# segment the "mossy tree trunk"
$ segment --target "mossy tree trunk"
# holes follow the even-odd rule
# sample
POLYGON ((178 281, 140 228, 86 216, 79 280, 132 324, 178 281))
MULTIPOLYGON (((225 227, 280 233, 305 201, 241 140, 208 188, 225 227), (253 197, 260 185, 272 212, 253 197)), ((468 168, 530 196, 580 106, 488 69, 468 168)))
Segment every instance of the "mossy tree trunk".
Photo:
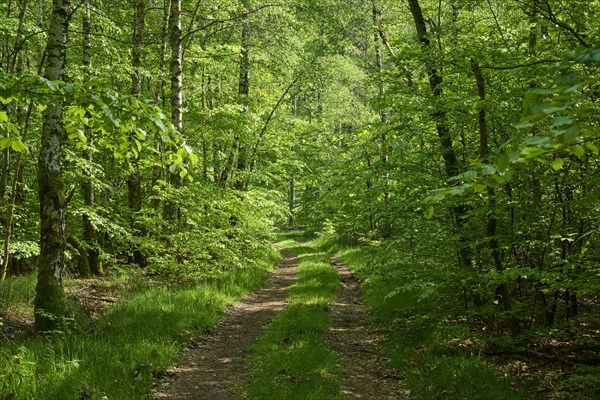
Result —
MULTIPOLYGON (((62 328, 65 305, 63 282, 65 235, 66 230, 64 185, 61 168, 61 150, 64 131, 62 120, 62 107, 58 105, 51 105, 43 113, 43 122, 38 170, 40 209, 40 260, 34 305, 35 317, 35 330, 40 331, 60 330, 62 328)), ((50 80, 63 80, 66 57, 66 48, 70 0, 54 0, 51 24, 48 35, 46 67, 44 77, 50 80)))

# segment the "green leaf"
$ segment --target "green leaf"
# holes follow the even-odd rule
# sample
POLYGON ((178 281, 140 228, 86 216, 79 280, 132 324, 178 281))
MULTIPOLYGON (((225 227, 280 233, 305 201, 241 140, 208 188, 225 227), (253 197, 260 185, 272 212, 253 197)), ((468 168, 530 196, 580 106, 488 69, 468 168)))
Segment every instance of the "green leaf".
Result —
POLYGON ((482 184, 478 183, 474 185, 473 189, 477 192, 481 193, 485 191, 486 190, 486 186, 482 184))
POLYGON ((185 159, 188 154, 187 150, 184 148, 182 147, 177 150, 177 155, 183 160, 185 159))
POLYGON ((8 122, 8 117, 6 113, 7 112, 1 111, 0 112, 0 123, 8 122))
POLYGON ((508 169, 509 165, 509 156, 507 153, 503 153, 498 159, 496 165, 499 171, 504 171, 508 169))
POLYGON ((551 165, 554 170, 557 171, 562 168, 565 162, 564 163, 564 159, 560 158, 558 158, 554 160, 551 165))
POLYGON ((425 210, 424 215, 424 217, 429 220, 430 219, 433 217, 434 213, 434 209, 433 205, 431 205, 425 210))
POLYGON ((536 125, 532 122, 524 122, 526 121, 518 123, 515 126, 515 128, 520 129, 527 129, 535 126, 536 125))
POLYGON ((11 139, 9 138, 0 138, 0 149, 4 149, 10 146, 11 144, 11 139))
POLYGON ((570 146, 569 150, 578 157, 581 158, 585 155, 585 149, 580 145, 570 146))
POLYGON ((19 152, 27 150, 27 146, 25 144, 18 140, 15 140, 13 139, 10 144, 11 147, 14 151, 19 152))
POLYGON ((586 142, 586 147, 595 154, 598 154, 600 150, 596 145, 590 142, 586 142))
POLYGON ((189 160, 192 165, 194 165, 198 163, 199 161, 199 157, 195 154, 191 153, 193 154, 189 154, 189 160))
POLYGON ((527 138, 524 142, 529 145, 536 146, 540 145, 545 144, 551 141, 550 137, 546 136, 532 136, 534 137, 527 138))

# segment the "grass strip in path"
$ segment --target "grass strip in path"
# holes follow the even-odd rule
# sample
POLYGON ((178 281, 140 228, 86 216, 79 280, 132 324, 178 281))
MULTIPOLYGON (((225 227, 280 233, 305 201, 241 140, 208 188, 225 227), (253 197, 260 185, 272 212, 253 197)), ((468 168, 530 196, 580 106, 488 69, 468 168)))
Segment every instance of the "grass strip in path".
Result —
POLYGON ((300 260, 299 280, 290 288, 288 298, 290 305, 272 323, 266 334, 257 341, 249 350, 249 358, 255 365, 246 389, 246 398, 260 400, 270 399, 285 400, 314 400, 318 399, 327 400, 341 399, 339 384, 336 380, 335 373, 339 367, 339 359, 334 352, 323 345, 324 337, 331 323, 329 312, 329 304, 336 296, 339 286, 338 273, 330 264, 326 254, 317 252, 307 244, 287 241, 286 248, 297 253, 300 260))

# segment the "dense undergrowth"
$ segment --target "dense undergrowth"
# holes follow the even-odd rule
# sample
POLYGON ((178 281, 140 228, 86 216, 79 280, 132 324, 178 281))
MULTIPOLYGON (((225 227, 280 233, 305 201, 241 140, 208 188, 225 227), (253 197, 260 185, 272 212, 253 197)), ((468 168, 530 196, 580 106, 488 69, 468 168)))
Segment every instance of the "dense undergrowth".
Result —
POLYGON ((290 304, 273 322, 265 335, 258 340, 250 349, 249 358, 255 365, 246 389, 248 398, 257 400, 268 399, 288 400, 299 399, 307 400, 312 399, 332 400, 341 398, 339 394, 340 387, 334 376, 339 361, 336 355, 322 344, 323 335, 331 324, 328 305, 336 296, 339 285, 338 274, 332 266, 326 253, 316 251, 311 243, 293 241, 294 233, 290 233, 288 239, 278 243, 300 259, 299 280, 289 289, 288 298, 290 304))
MULTIPOLYGON (((413 399, 516 399, 520 398, 543 399, 594 399, 598 394, 597 378, 598 368, 591 366, 573 364, 576 349, 562 358, 537 353, 543 351, 542 341, 553 337, 551 332, 538 332, 539 337, 535 340, 535 331, 516 338, 499 337, 496 332, 487 330, 478 311, 466 312, 460 296, 461 281, 454 268, 433 268, 423 261, 406 259, 395 250, 381 243, 349 247, 324 236, 319 245, 338 256, 361 278, 364 300, 372 310, 374 322, 389 335, 384 351, 403 377, 405 386, 413 399)), ((555 326, 554 335, 566 328, 555 326)))
MULTIPOLYGON (((95 318, 86 313, 75 294, 70 297, 72 318, 68 321, 69 331, 36 336, 26 329, 17 333, 9 340, 0 337, 0 399, 138 399, 148 397, 154 380, 178 359, 184 345, 192 338, 217 323, 225 307, 239 297, 263 284, 271 268, 281 257, 273 249, 252 267, 218 272, 194 281, 186 273, 184 284, 180 279, 150 280, 138 271, 121 272, 101 281, 113 296, 122 297, 107 314, 95 318)), ((13 314, 31 309, 36 276, 30 275, 0 282, 0 301, 11 305, 13 314)), ((68 290, 73 292, 83 288, 70 281, 68 290)))

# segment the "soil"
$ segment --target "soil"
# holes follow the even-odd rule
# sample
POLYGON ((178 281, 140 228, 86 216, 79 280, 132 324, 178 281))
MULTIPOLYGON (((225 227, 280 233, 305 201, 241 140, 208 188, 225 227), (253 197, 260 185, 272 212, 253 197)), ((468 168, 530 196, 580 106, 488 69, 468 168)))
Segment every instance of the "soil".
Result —
POLYGON ((238 398, 237 391, 249 372, 243 357, 245 349, 251 345, 263 334, 266 327, 270 322, 286 305, 287 288, 295 281, 298 268, 298 259, 284 253, 285 258, 276 272, 272 275, 264 288, 247 297, 237 304, 228 309, 220 323, 214 330, 189 345, 181 363, 171 368, 167 373, 167 378, 154 393, 155 399, 231 400, 238 398))
MULTIPOLYGON (((189 345, 181 363, 171 368, 154 393, 155 399, 231 400, 240 398, 238 391, 250 371, 244 359, 244 351, 264 333, 266 327, 286 305, 287 288, 295 281, 298 267, 298 259, 284 253, 285 259, 263 289, 249 296, 227 310, 221 322, 213 331, 189 345)), ((360 301, 360 291, 357 278, 335 258, 333 262, 340 274, 341 288, 337 298, 330 306, 333 323, 326 337, 327 343, 342 359, 342 372, 340 377, 343 393, 348 399, 385 400, 406 398, 401 389, 398 378, 391 370, 385 367, 386 363, 378 354, 378 344, 382 338, 369 327, 365 308, 360 301)))
POLYGON ((345 265, 337 258, 333 258, 332 263, 336 268, 340 276, 341 286, 338 296, 330 305, 330 309, 333 322, 329 330, 327 339, 330 347, 343 358, 343 374, 340 378, 342 385, 342 392, 347 399, 377 400, 408 399, 407 393, 401 386, 400 380, 395 371, 388 367, 388 361, 382 358, 379 351, 379 345, 385 338, 374 330, 368 323, 368 314, 366 308, 361 300, 359 281, 345 265))

